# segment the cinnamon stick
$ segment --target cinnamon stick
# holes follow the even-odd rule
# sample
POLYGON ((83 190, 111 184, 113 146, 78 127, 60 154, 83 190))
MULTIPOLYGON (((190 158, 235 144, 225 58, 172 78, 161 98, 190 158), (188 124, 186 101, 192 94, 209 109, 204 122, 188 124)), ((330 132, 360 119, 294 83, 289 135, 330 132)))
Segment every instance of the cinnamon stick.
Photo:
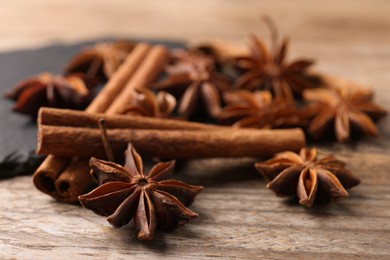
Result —
POLYGON ((78 158, 73 158, 64 170, 54 182, 55 186, 55 190, 58 195, 59 193, 60 199, 58 200, 71 203, 75 202, 74 198, 75 194, 82 194, 89 190, 93 188, 95 184, 91 177, 89 173, 90 169, 89 164, 84 162, 87 160, 81 160, 78 158))
POLYGON ((87 112, 91 112, 98 113, 105 112, 122 91, 126 88, 126 84, 130 79, 136 72, 138 67, 142 64, 144 59, 148 53, 151 48, 151 46, 145 43, 140 43, 135 46, 134 50, 130 53, 121 66, 120 66, 100 92, 89 105, 86 109, 87 112))
MULTIPOLYGON (((75 160, 69 165, 70 158, 60 158, 55 156, 49 155, 45 161, 41 165, 34 174, 33 179, 35 186, 40 190, 59 200, 69 202, 77 202, 77 196, 86 191, 92 181, 88 172, 88 163, 83 160, 77 163, 75 160), (77 168, 75 164, 78 164, 77 168)), ((157 71, 161 71, 165 64, 152 64, 153 68, 142 68, 147 72, 139 72, 140 67, 151 48, 147 43, 141 43, 136 46, 99 94, 85 111, 92 112, 105 112, 107 109, 127 86, 127 83, 131 77, 134 77, 136 72, 139 74, 148 74, 150 70, 157 71)))
POLYGON ((41 191, 51 196, 56 199, 60 200, 61 197, 56 190, 55 181, 58 177, 63 171, 66 167, 69 162, 69 158, 59 157, 52 155, 48 155, 42 163, 35 172, 33 176, 33 182, 36 188, 41 191))
POLYGON ((82 127, 97 128, 98 120, 101 118, 105 118, 107 129, 120 128, 147 129, 167 129, 175 130, 179 129, 188 130, 213 130, 232 129, 229 127, 179 120, 155 118, 126 115, 111 115, 100 113, 88 113, 80 111, 66 109, 46 108, 40 108, 38 115, 38 124, 43 125, 61 126, 82 127))
MULTIPOLYGON (((199 158, 238 157, 261 157, 270 156, 276 153, 288 150, 297 151, 305 145, 305 137, 303 131, 299 129, 268 130, 258 129, 216 130, 200 130, 196 131, 188 130, 166 130, 122 129, 114 129, 106 131, 115 155, 121 155, 125 150, 128 143, 130 142, 135 146, 138 151, 147 156, 162 158, 188 159, 199 158)), ((89 157, 94 156, 100 158, 105 158, 105 152, 104 147, 101 141, 101 136, 99 130, 86 128, 74 127, 53 126, 39 125, 37 154, 54 154, 58 156, 68 156, 89 157)))
POLYGON ((126 86, 124 90, 110 106, 105 113, 110 114, 118 114, 123 112, 123 107, 131 102, 133 92, 137 88, 148 88, 152 82, 156 79, 161 72, 164 66, 168 61, 169 58, 168 51, 165 47, 161 45, 157 45, 152 48, 141 65, 132 78, 128 81, 126 86))

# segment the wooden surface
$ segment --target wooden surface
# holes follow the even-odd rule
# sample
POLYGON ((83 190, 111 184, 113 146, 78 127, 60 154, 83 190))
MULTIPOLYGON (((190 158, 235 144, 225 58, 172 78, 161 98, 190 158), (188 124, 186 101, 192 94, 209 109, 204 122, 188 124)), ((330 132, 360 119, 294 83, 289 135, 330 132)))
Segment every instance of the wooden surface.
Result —
MULTIPOLYGON (((218 160, 192 162, 181 169, 177 177, 190 183, 204 185, 205 189, 190 208, 201 215, 181 229, 168 233, 158 232, 152 243, 139 243, 134 239, 132 225, 116 230, 112 229, 105 219, 79 207, 58 203, 34 189, 30 176, 0 181, 0 259, 44 259, 95 258, 130 259, 136 255, 140 260, 161 257, 183 259, 220 258, 227 259, 283 258, 390 259, 390 121, 389 116, 378 124, 382 133, 381 138, 366 140, 348 145, 333 144, 323 145, 323 152, 333 152, 348 163, 349 168, 362 179, 361 185, 351 190, 349 199, 307 210, 288 200, 278 198, 265 188, 265 183, 253 170, 250 161, 229 161, 222 163, 218 160)), ((198 40, 216 38, 240 42, 248 31, 267 36, 267 32, 259 18, 264 12, 275 19, 281 31, 292 38, 292 56, 305 56, 319 59, 317 69, 356 80, 375 89, 377 102, 390 109, 390 2, 382 0, 314 1, 307 0, 291 1, 188 1, 172 0, 159 4, 155 1, 131 1, 22 0, 4 1, 0 10, 0 50, 35 47, 56 42, 73 42, 110 36, 198 40)))

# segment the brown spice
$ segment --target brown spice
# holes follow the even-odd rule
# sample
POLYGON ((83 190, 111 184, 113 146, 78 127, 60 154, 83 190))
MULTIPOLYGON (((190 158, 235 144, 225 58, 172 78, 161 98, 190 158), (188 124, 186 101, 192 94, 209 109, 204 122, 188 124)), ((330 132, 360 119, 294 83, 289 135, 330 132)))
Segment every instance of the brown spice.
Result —
POLYGON ((156 94, 149 90, 145 89, 138 89, 133 92, 133 97, 131 103, 125 106, 120 114, 124 114, 128 115, 139 116, 151 117, 166 118, 171 117, 174 110, 176 106, 176 101, 175 97, 165 91, 161 91, 156 94))
POLYGON ((134 218, 134 224, 138 232, 138 240, 149 240, 153 239, 156 228, 169 229, 180 227, 198 215, 187 208, 194 200, 196 196, 203 188, 202 186, 192 186, 176 180, 166 180, 168 174, 170 174, 174 167, 175 161, 159 163, 153 167, 147 175, 144 174, 142 158, 129 143, 126 153, 126 161, 124 167, 114 163, 91 158, 90 165, 92 169, 91 174, 100 186, 89 193, 78 197, 82 206, 93 211, 97 214, 109 217, 108 222, 116 228, 126 225, 134 218))
POLYGON ((273 191, 279 196, 291 196, 295 194, 298 196, 300 204, 306 207, 312 207, 314 202, 318 200, 328 201, 329 200, 339 200, 347 197, 349 193, 345 190, 360 184, 360 180, 345 168, 345 163, 338 160, 332 155, 326 156, 317 160, 317 149, 312 149, 302 148, 299 154, 292 152, 285 152, 275 155, 274 158, 264 162, 260 162, 255 164, 256 169, 269 181, 267 188, 273 191))
POLYGON ((152 47, 148 44, 144 43, 138 43, 131 52, 120 67, 119 67, 96 97, 86 109, 87 112, 98 113, 102 113, 107 111, 112 104, 116 102, 115 100, 119 95, 127 86, 127 84, 131 78, 133 78, 147 55, 150 51, 152 47))
POLYGON ((166 47, 162 45, 154 45, 151 49, 144 58, 144 59, 134 74, 129 80, 121 93, 116 97, 114 102, 109 106, 105 112, 108 114, 120 114, 125 106, 132 102, 132 93, 137 89, 150 88, 152 84, 158 77, 162 73, 163 69, 169 61, 169 55, 168 51, 166 47))
POLYGON ((213 58, 217 65, 217 66, 222 67, 230 65, 235 58, 244 56, 248 55, 247 49, 243 46, 223 41, 213 40, 213 41, 194 43, 196 44, 190 44, 189 48, 190 52, 199 52, 204 54, 213 58))
MULTIPOLYGON (((76 163, 74 159, 70 165, 71 159, 49 155, 36 171, 33 177, 34 185, 41 191, 59 200, 72 203, 77 201, 77 196, 89 190, 93 182, 90 177, 88 171, 88 161, 84 161, 84 167, 82 161, 76 163), (75 164, 80 165, 76 168, 75 164)), ((91 112, 105 112, 110 105, 114 102, 116 97, 121 93, 129 79, 137 69, 150 49, 150 45, 143 43, 136 44, 136 46, 116 72, 111 78, 98 95, 85 110, 91 112)), ((94 121, 95 126, 97 121, 94 121)))
POLYGON ((42 107, 80 108, 84 105, 90 96, 88 81, 80 75, 56 76, 49 73, 41 73, 41 74, 19 82, 12 90, 5 94, 7 97, 16 101, 16 103, 13 108, 13 111, 30 115, 36 118, 39 108, 42 107))
POLYGON ((250 55, 236 58, 236 67, 243 72, 235 84, 236 88, 252 90, 259 89, 270 90, 278 97, 288 99, 293 99, 293 93, 300 94, 306 88, 310 87, 311 83, 306 74, 306 70, 313 64, 313 60, 301 59, 290 62, 286 62, 286 58, 288 46, 288 40, 285 38, 279 46, 277 32, 271 20, 267 19, 267 23, 269 26, 272 36, 271 50, 267 48, 263 41, 252 34, 249 38, 249 44, 250 55))
POLYGON ((138 117, 126 115, 109 115, 101 113, 89 113, 81 111, 63 109, 45 108, 41 108, 38 117, 38 125, 57 126, 80 127, 96 128, 97 123, 100 118, 104 118, 109 129, 123 128, 142 129, 148 129, 185 130, 218 130, 229 129, 229 127, 195 122, 181 120, 143 117, 138 117))
POLYGON ((330 128, 334 128, 334 132, 338 142, 344 142, 350 139, 351 132, 354 130, 359 133, 370 136, 378 136, 378 130, 373 121, 378 119, 386 115, 387 111, 381 107, 372 102, 372 92, 368 90, 348 88, 334 88, 332 89, 320 89, 306 90, 303 95, 305 100, 312 104, 305 108, 306 113, 313 116, 313 120, 309 124, 308 132, 314 139, 319 139, 325 136, 330 128))
MULTIPOLYGON (((147 44, 140 43, 132 52, 131 51, 133 63, 129 62, 130 64, 138 63, 138 67, 133 71, 131 72, 131 76, 124 86, 120 85, 121 89, 120 94, 107 101, 110 101, 109 106, 104 112, 107 113, 118 113, 118 108, 128 103, 129 97, 128 93, 133 92, 136 87, 148 87, 151 83, 162 71, 168 60, 168 56, 167 49, 161 45, 156 45, 151 47, 147 44)), ((90 190, 93 180, 85 181, 89 175, 88 171, 78 169, 72 164, 76 163, 72 162, 58 177, 56 181, 56 190, 70 202, 78 202, 77 197, 81 194, 79 189, 73 188, 81 186, 85 188, 85 191, 90 190), (83 178, 76 178, 72 176, 79 176, 81 175, 86 176, 83 178), (62 187, 67 187, 67 189, 63 189, 62 187)), ((88 164, 88 160, 79 160, 83 162, 76 162, 78 164, 84 163, 85 166, 80 169, 86 169, 88 164)), ((112 90, 105 93, 110 92, 108 96, 111 96, 117 89, 112 86, 112 90)), ((92 108, 88 107, 85 111, 92 112, 92 108)))
POLYGON ((65 73, 72 73, 76 72, 85 73, 86 76, 90 78, 94 78, 102 80, 107 80, 111 78, 130 52, 134 49, 135 44, 125 41, 116 41, 118 42, 106 43, 99 43, 91 47, 86 48, 72 58, 65 67, 65 73))
MULTIPOLYGON (((271 156, 276 153, 287 150, 292 150, 296 151, 305 145, 305 137, 301 129, 266 130, 262 129, 210 130, 177 130, 135 129, 112 129, 107 131, 108 137, 113 148, 114 156, 120 156, 126 148, 126 145, 130 142, 145 156, 161 158, 189 159, 196 158, 241 157, 254 157, 271 156)), ((54 154, 58 156, 96 157, 101 158, 105 158, 105 150, 101 140, 100 130, 83 128, 39 125, 37 154, 54 154)))
POLYGON ((201 109, 200 105, 204 105, 206 112, 210 115, 214 117, 220 113, 221 101, 220 93, 230 88, 230 83, 226 76, 220 74, 215 71, 214 63, 211 58, 197 53, 192 53, 181 50, 179 50, 174 53, 174 64, 166 68, 169 77, 155 85, 156 90, 164 90, 173 93, 177 93, 181 97, 179 101, 178 114, 186 118, 196 113, 201 109))
POLYGON ((306 125, 307 120, 301 111, 296 107, 295 103, 287 100, 274 99, 269 91, 256 91, 252 92, 245 90, 240 90, 236 91, 224 92, 224 99, 227 104, 218 117, 219 121, 225 124, 231 124, 235 127, 264 128, 287 128, 302 127, 306 125))

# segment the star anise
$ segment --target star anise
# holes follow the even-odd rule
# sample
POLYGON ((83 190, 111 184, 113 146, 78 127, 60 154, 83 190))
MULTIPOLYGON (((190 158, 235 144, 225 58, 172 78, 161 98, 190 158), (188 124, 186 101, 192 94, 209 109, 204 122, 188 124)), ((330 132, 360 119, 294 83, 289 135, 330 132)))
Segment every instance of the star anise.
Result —
POLYGON ((220 121, 226 124, 232 124, 237 127, 266 128, 282 128, 301 127, 306 125, 307 121, 302 112, 297 109, 294 102, 278 99, 273 99, 271 93, 268 91, 257 91, 251 92, 247 90, 224 92, 224 99, 227 104, 218 117, 220 121))
POLYGON ((199 110, 199 104, 203 104, 208 114, 214 117, 217 116, 221 108, 221 100, 220 93, 230 88, 230 83, 226 76, 220 74, 215 71, 214 61, 210 57, 197 53, 192 53, 184 51, 177 51, 173 53, 173 64, 167 68, 168 78, 160 82, 155 85, 156 89, 163 90, 173 93, 181 97, 179 101, 178 113, 184 117, 189 117, 199 110))
POLYGON ((86 48, 72 58, 65 67, 65 73, 72 73, 76 72, 85 73, 88 77, 92 78, 96 78, 102 80, 106 80, 110 78, 116 70, 121 64, 134 47, 134 44, 126 41, 116 41, 118 42, 106 43, 99 43, 91 47, 86 48))
POLYGON ((290 62, 286 62, 286 55, 288 47, 288 40, 284 39, 280 45, 278 43, 276 30, 273 24, 267 19, 272 35, 272 43, 271 50, 267 48, 263 41, 252 34, 249 39, 249 45, 250 55, 236 58, 236 65, 243 73, 238 79, 234 85, 238 88, 252 90, 258 89, 271 90, 277 97, 293 99, 293 92, 300 95, 303 90, 311 86, 311 83, 306 74, 306 70, 314 63, 312 60, 305 59, 301 59, 290 62))
POLYGON ((338 142, 345 142, 350 138, 351 132, 355 132, 362 133, 369 136, 378 136, 378 130, 373 120, 376 120, 386 115, 387 111, 374 103, 372 100, 372 92, 364 89, 339 88, 317 89, 304 91, 303 98, 312 104, 306 107, 307 114, 312 114, 314 118, 309 125, 308 132, 313 138, 318 139, 325 136, 332 127, 337 138, 338 142))
POLYGON ((274 158, 264 162, 260 162, 255 164, 256 169, 269 181, 267 188, 273 191, 279 196, 291 196, 295 194, 298 196, 300 204, 306 207, 312 207, 314 201, 319 200, 325 201, 342 199, 348 197, 348 192, 345 190, 351 188, 359 184, 361 181, 345 168, 345 163, 336 159, 333 155, 329 155, 317 160, 317 149, 312 149, 302 148, 299 154, 290 151, 277 154, 274 158))
POLYGON ((175 97, 165 91, 161 91, 155 94, 151 91, 147 89, 138 89, 134 92, 134 96, 131 103, 129 105, 125 106, 121 114, 125 114, 141 116, 152 117, 166 118, 170 117, 176 106, 176 101, 175 97))
POLYGON ((228 75, 236 73, 231 71, 234 68, 231 68, 233 64, 232 62, 235 58, 240 57, 247 55, 247 50, 243 46, 230 43, 222 41, 209 41, 196 44, 192 44, 188 47, 190 52, 196 52, 201 53, 210 57, 213 59, 219 71, 222 71, 228 75))
POLYGON ((183 225, 193 218, 199 215, 185 207, 191 204, 198 193, 202 190, 203 186, 192 186, 176 180, 164 180, 174 167, 175 161, 159 163, 153 167, 147 175, 144 174, 142 158, 129 143, 126 153, 126 161, 124 167, 114 163, 100 160, 93 158, 90 159, 91 173, 100 186, 89 193, 78 197, 81 203, 86 208, 91 210, 100 215, 108 216, 108 222, 117 228, 127 224, 134 218, 134 224, 138 231, 138 240, 152 240, 156 227, 164 229, 176 228, 183 225))
POLYGON ((82 108, 88 99, 90 95, 87 85, 88 81, 83 79, 80 75, 56 76, 49 73, 42 73, 38 75, 19 82, 12 90, 5 94, 5 96, 16 101, 16 103, 12 109, 16 112, 36 116, 40 107, 45 106, 49 107, 72 108, 82 108))

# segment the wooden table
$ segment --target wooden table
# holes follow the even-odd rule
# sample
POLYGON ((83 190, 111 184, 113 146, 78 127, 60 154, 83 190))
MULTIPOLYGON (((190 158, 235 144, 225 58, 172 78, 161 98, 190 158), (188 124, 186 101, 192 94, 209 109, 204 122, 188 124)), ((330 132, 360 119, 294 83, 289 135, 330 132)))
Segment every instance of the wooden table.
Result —
MULTIPOLYGON (((351 190, 349 199, 307 210, 290 201, 278 198, 265 188, 265 183, 253 170, 251 164, 228 160, 222 169, 218 160, 192 162, 178 177, 191 183, 204 185, 205 189, 190 208, 201 215, 181 229, 168 233, 158 232, 152 243, 140 243, 134 239, 132 225, 115 230, 101 217, 79 207, 58 203, 35 189, 31 182, 31 177, 22 177, 0 181, 0 259, 61 259, 78 258, 147 259, 161 257, 184 259, 214 258, 233 259, 275 258, 366 259, 390 259, 390 120, 388 116, 379 125, 382 137, 345 145, 335 144, 323 145, 323 152, 333 152, 348 163, 348 167, 363 180, 361 185, 351 190)), ((306 56, 318 59, 317 69, 356 80, 375 89, 377 102, 390 109, 390 2, 381 0, 313 1, 308 0, 290 1, 234 1, 210 0, 188 1, 172 0, 161 2, 149 0, 140 1, 118 0, 107 1, 45 0, 5 0, 0 9, 0 51, 21 48, 33 48, 55 42, 73 42, 104 37, 138 37, 196 41, 215 38, 241 43, 248 32, 254 32, 266 37, 268 33, 260 18, 263 13, 274 18, 281 32, 292 37, 291 56, 306 56)))

